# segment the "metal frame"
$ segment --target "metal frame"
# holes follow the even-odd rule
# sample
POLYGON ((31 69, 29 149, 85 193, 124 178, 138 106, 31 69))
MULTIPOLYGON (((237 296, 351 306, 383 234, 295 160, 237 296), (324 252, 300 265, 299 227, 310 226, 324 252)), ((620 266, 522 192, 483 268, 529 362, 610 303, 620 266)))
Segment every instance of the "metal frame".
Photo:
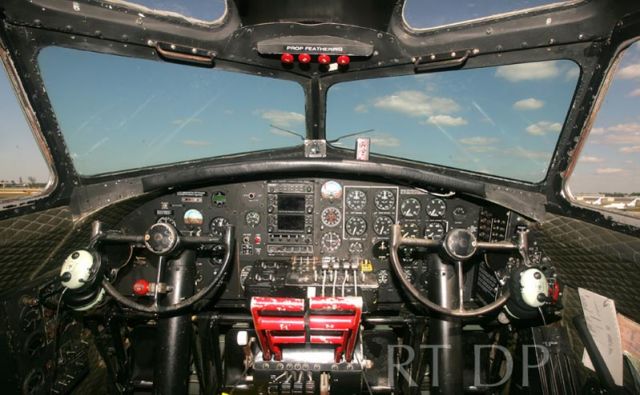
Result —
MULTIPOLYGON (((537 185, 438 166, 372 155, 374 161, 399 165, 412 170, 425 170, 484 183, 494 189, 506 188, 545 197, 547 211, 575 217, 627 233, 640 234, 638 227, 617 222, 601 213, 571 204, 564 195, 564 183, 586 133, 586 126, 595 106, 597 94, 602 95, 607 67, 630 39, 640 35, 640 9, 634 1, 601 1, 589 0, 513 13, 425 30, 410 28, 402 18, 403 0, 355 0, 347 4, 334 0, 323 3, 323 15, 336 15, 327 20, 307 23, 318 9, 312 0, 277 0, 264 7, 258 0, 227 0, 227 11, 219 21, 208 24, 197 23, 167 14, 148 13, 142 17, 124 4, 88 0, 72 2, 49 0, 6 0, 2 7, 0 34, 14 63, 17 74, 39 122, 41 135, 55 160, 54 166, 59 182, 50 195, 13 210, 0 211, 1 218, 67 204, 78 185, 88 185, 158 173, 171 173, 165 165, 88 178, 82 177, 75 172, 39 75, 36 56, 39 48, 52 44, 95 51, 160 60, 156 47, 163 42, 193 49, 211 57, 214 67, 293 80, 302 84, 306 94, 307 138, 325 139, 325 122, 326 94, 331 85, 348 80, 415 73, 414 64, 420 57, 470 49, 473 55, 459 65, 459 69, 550 59, 572 59, 580 65, 582 72, 572 106, 559 139, 546 179, 537 185), (352 62, 348 69, 335 72, 323 72, 317 66, 284 68, 276 57, 260 56, 254 49, 256 40, 291 35, 337 35, 341 37, 372 43, 376 51, 372 57, 352 62)), ((297 149, 292 148, 267 152, 250 153, 183 163, 174 166, 178 171, 204 164, 213 167, 220 163, 238 163, 297 154, 297 149)), ((328 146, 327 158, 348 158, 351 152, 328 146)))

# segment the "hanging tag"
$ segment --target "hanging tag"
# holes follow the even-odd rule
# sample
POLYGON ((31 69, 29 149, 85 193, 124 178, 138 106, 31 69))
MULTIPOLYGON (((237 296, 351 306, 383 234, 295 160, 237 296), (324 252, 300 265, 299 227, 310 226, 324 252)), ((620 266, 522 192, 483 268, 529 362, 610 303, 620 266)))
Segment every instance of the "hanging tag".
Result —
POLYGON ((370 147, 370 138, 361 137, 356 139, 356 160, 364 161, 368 161, 369 159, 370 147))

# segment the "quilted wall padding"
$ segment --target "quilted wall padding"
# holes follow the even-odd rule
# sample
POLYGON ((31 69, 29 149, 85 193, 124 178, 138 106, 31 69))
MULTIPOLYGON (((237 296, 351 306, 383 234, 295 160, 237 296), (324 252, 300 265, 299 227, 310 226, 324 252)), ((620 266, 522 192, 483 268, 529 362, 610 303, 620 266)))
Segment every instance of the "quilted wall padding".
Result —
POLYGON ((544 251, 548 254, 565 284, 573 288, 583 287, 615 300, 617 310, 635 320, 640 322, 640 239, 574 219, 554 215, 550 215, 540 228, 538 238, 544 251))
POLYGON ((61 207, 9 219, 0 222, 0 289, 5 290, 21 285, 31 277, 54 252, 71 230, 73 225, 71 211, 66 207, 61 207))

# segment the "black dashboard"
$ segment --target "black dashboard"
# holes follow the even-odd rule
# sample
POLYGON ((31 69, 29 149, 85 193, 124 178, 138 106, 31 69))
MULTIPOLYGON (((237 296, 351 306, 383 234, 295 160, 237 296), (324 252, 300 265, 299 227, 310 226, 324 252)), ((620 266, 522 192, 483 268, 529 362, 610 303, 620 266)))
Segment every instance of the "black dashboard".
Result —
MULTIPOLYGON (((364 296, 366 310, 397 310, 405 300, 389 265, 389 241, 392 224, 400 223, 404 237, 440 239, 451 229, 462 228, 471 231, 479 241, 496 242, 508 240, 515 235, 517 224, 524 221, 510 211, 495 205, 452 193, 438 194, 421 189, 384 183, 316 178, 305 178, 248 182, 177 191, 150 200, 123 219, 119 227, 124 233, 141 234, 155 222, 171 222, 183 236, 222 235, 227 224, 233 225, 236 244, 233 266, 217 303, 219 307, 246 307, 250 296, 364 296)), ((420 248, 407 247, 399 249, 405 275, 422 292, 427 292, 429 279, 428 251, 420 248)), ((129 259, 135 264, 125 267, 132 274, 120 276, 119 287, 124 294, 132 295, 133 282, 142 278, 152 281, 156 272, 154 257, 142 249, 131 252, 129 259)), ((196 261, 197 271, 196 289, 200 289, 220 271, 221 255, 215 248, 199 250, 196 261)), ((475 293, 477 284, 484 284, 485 291, 490 294, 496 285, 494 276, 477 269, 479 265, 470 265, 465 282, 470 299, 475 293)), ((115 261, 119 262, 128 254, 122 253, 115 261)), ((111 266, 125 266, 114 262, 111 266)))

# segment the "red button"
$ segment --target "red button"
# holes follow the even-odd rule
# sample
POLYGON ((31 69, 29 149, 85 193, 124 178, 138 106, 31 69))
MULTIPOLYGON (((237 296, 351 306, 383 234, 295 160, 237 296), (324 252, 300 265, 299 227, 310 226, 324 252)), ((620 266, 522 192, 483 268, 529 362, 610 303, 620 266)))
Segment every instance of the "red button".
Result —
POLYGON ((255 244, 260 244, 261 242, 261 237, 259 236, 255 236, 254 241, 255 244))
POLYGON ((324 54, 320 54, 318 57, 318 63, 325 65, 329 64, 331 61, 331 57, 328 55, 324 54))
POLYGON ((305 53, 302 53, 298 55, 298 61, 303 64, 307 64, 310 63, 311 59, 311 57, 310 55, 305 53))
POLYGON ((342 66, 345 66, 349 64, 350 62, 350 57, 346 55, 342 55, 337 58, 337 63, 342 66))
POLYGON ((139 296, 144 296, 148 294, 149 292, 150 283, 146 280, 144 279, 140 279, 135 282, 133 286, 133 293, 139 296))
POLYGON ((294 57, 292 54, 288 53, 283 53, 281 56, 281 62, 285 64, 292 64, 294 61, 294 57))

